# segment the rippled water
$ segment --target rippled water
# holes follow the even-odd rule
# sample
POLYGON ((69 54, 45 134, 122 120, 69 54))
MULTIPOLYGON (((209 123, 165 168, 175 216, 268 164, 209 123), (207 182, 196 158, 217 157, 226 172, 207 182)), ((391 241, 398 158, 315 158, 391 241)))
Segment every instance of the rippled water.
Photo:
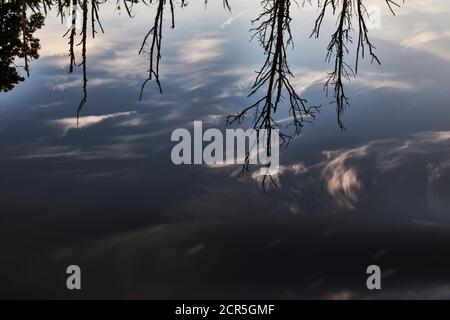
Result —
MULTIPOLYGON (((202 120, 204 126, 225 129, 225 118, 254 102, 250 94, 256 71, 264 62, 264 53, 256 40, 250 41, 252 22, 263 9, 258 1, 230 1, 231 13, 224 9, 222 1, 191 1, 185 8, 175 7, 175 29, 170 28, 170 10, 165 11, 160 65, 161 95, 154 80, 148 83, 139 102, 140 87, 147 76, 149 56, 138 54, 140 45, 154 22, 157 5, 136 4, 132 9, 133 19, 113 1, 100 5, 99 15, 105 32, 87 36, 87 97, 77 125, 77 108, 83 96, 83 67, 76 65, 73 74, 68 74, 70 58, 66 26, 52 9, 35 35, 40 41, 39 59, 30 62, 30 77, 0 95, 0 182, 1 296, 7 297, 260 298, 429 298, 450 297, 450 107, 450 28, 448 21, 450 6, 446 1, 407 0, 392 16, 383 1, 371 1, 382 6, 380 29, 369 31, 382 65, 371 64, 369 58, 360 61, 358 77, 344 83, 350 103, 341 117, 347 131, 338 129, 332 95, 325 96, 323 84, 334 63, 325 61, 327 45, 335 28, 336 17, 326 16, 319 39, 309 38, 318 12, 316 6, 291 7, 293 47, 286 52, 296 88, 311 104, 322 105, 320 112, 281 152, 277 185, 265 191, 255 169, 240 175, 241 166, 172 165, 170 134, 176 128, 192 129, 194 120, 202 120), (78 263, 83 269, 83 292, 75 294, 65 290, 65 266, 78 263), (383 271, 383 290, 374 293, 365 289, 366 266, 378 263, 383 271)), ((290 120, 286 100, 275 116, 284 125, 290 120)), ((357 34, 347 60, 354 63, 357 34)), ((76 63, 82 62, 82 46, 76 46, 76 63)), ((246 129, 252 125, 246 120, 238 126, 246 129)))

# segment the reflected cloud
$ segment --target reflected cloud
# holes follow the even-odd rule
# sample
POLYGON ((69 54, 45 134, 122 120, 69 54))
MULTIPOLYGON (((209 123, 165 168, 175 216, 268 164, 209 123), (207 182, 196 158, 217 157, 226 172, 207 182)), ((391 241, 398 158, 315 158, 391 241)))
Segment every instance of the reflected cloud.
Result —
POLYGON ((179 54, 180 60, 185 63, 191 64, 198 63, 203 63, 217 58, 225 53, 224 46, 229 40, 219 35, 204 35, 195 38, 189 41, 183 42, 179 44, 181 48, 179 54))
MULTIPOLYGON (((115 144, 106 144, 101 146, 87 147, 63 146, 38 146, 30 148, 25 155, 13 156, 12 159, 29 159, 31 160, 65 158, 75 160, 81 160, 88 161, 104 159, 107 160, 114 160, 133 159, 142 157, 144 156, 136 152, 134 144, 124 143, 117 143, 115 144)), ((75 177, 80 177, 81 173, 79 172, 75 177)))
POLYGON ((232 24, 233 22, 241 17, 246 14, 246 13, 250 11, 248 9, 244 10, 235 15, 230 16, 228 19, 221 24, 220 28, 223 29, 232 24))
POLYGON ((450 33, 439 33, 434 31, 428 30, 424 30, 426 31, 417 31, 409 38, 408 38, 401 42, 401 45, 407 48, 421 48, 429 43, 433 41, 441 38, 450 36, 450 33))
POLYGON ((133 118, 125 120, 119 123, 118 122, 118 126, 129 127, 137 127, 146 125, 148 123, 141 117, 133 117, 133 118))
POLYGON ((321 174, 322 178, 325 182, 326 188, 328 193, 339 206, 352 210, 358 201, 358 193, 363 187, 362 183, 358 176, 358 169, 354 166, 349 166, 347 163, 356 158, 360 158, 367 155, 368 146, 364 146, 344 151, 325 151, 324 154, 327 159, 321 174))
POLYGON ((413 31, 411 36, 401 42, 401 46, 405 48, 410 49, 420 50, 429 54, 445 60, 450 61, 450 52, 449 48, 450 40, 450 29, 438 32, 435 27, 427 25, 420 25, 417 29, 413 31))
MULTIPOLYGON (((449 62, 450 58, 449 44, 450 42, 450 30, 448 27, 448 13, 450 10, 450 5, 448 1, 434 0, 409 0, 406 5, 402 6, 401 10, 397 10, 397 17, 401 22, 395 24, 395 28, 390 28, 390 32, 376 31, 372 34, 377 37, 390 42, 395 46, 399 46, 404 50, 413 51, 419 51, 449 62)), ((394 21, 383 16, 383 21, 387 21, 383 25, 383 31, 394 21)), ((385 12, 385 16, 389 16, 389 12, 385 12)))
POLYGON ((366 91, 373 90, 386 89, 400 91, 412 91, 416 89, 416 86, 421 84, 421 81, 412 82, 392 73, 382 73, 368 72, 364 72, 359 75, 358 80, 353 83, 353 86, 359 91, 366 91))
MULTIPOLYGON (((275 175, 273 173, 272 177, 279 188, 281 184, 279 177, 283 175, 290 174, 297 176, 298 176, 307 172, 308 168, 302 163, 295 163, 297 164, 285 165, 280 165, 278 170, 275 175)), ((251 174, 251 178, 255 181, 261 184, 263 182, 265 174, 259 170, 257 170, 251 174)))
POLYGON ((317 85, 321 85, 325 84, 327 71, 325 70, 314 70, 303 68, 299 68, 294 71, 295 78, 294 81, 294 85, 297 92, 302 93, 312 86, 317 85))
POLYGON ((434 211, 439 212, 440 210, 440 202, 439 183, 441 179, 444 174, 448 174, 450 171, 450 160, 442 162, 436 164, 434 163, 429 163, 427 166, 428 176, 427 195, 427 199, 429 207, 434 211))
MULTIPOLYGON (((409 135, 403 139, 392 139, 374 140, 353 148, 334 150, 326 150, 321 153, 323 158, 308 165, 302 162, 285 165, 281 165, 278 173, 274 178, 278 184, 283 186, 284 194, 280 199, 280 203, 285 207, 294 208, 296 212, 304 212, 313 208, 324 207, 328 209, 357 210, 363 212, 367 209, 365 200, 368 193, 382 197, 385 201, 378 203, 380 212, 390 212, 394 206, 401 212, 410 206, 411 202, 401 200, 410 198, 411 186, 416 186, 426 190, 422 200, 426 203, 431 213, 446 212, 450 210, 447 197, 444 207, 441 198, 442 192, 450 186, 450 181, 446 178, 450 177, 450 131, 428 131, 409 135), (314 190, 314 206, 305 208, 303 204, 311 202, 310 194, 314 190), (396 196, 389 192, 392 182, 397 185, 396 196)), ((262 180, 259 170, 255 170, 249 178, 239 177, 241 181, 252 180, 260 185, 262 180)), ((420 208, 414 207, 409 214, 414 215, 418 213, 423 214, 420 208)), ((449 220, 450 217, 440 216, 449 220)))
MULTIPOLYGON (((77 88, 83 85, 83 79, 70 79, 66 77, 60 76, 55 76, 48 79, 49 85, 53 90, 60 91, 64 91, 68 89, 77 88)), ((98 78, 93 78, 89 80, 89 86, 93 87, 98 86, 102 86, 110 84, 120 83, 120 80, 113 78, 102 78, 96 77, 98 78)))
POLYGON ((398 14, 402 16, 406 16, 411 14, 415 14, 419 13, 424 14, 431 14, 433 15, 444 14, 450 11, 450 6, 446 0, 408 0, 408 5, 402 7, 402 10, 398 14))
POLYGON ((51 120, 51 123, 59 127, 62 131, 64 136, 70 129, 80 129, 89 127, 97 124, 109 119, 128 116, 136 114, 135 110, 128 112, 121 112, 109 114, 88 116, 79 117, 78 119, 74 117, 51 120))
MULTIPOLYGON (((400 91, 412 91, 421 85, 426 84, 427 80, 423 79, 420 81, 413 82, 404 78, 399 74, 383 72, 384 73, 370 72, 361 72, 358 76, 358 80, 348 84, 348 87, 353 88, 359 92, 364 92, 385 89, 400 91)), ((236 78, 229 87, 223 89, 217 98, 226 98, 246 95, 249 87, 251 86, 254 80, 254 68, 250 67, 243 68, 235 68, 215 74, 218 76, 236 78)), ((314 86, 323 87, 326 80, 327 71, 323 69, 296 68, 293 72, 295 77, 293 82, 295 89, 298 93, 303 93, 314 86)))
POLYGON ((62 101, 57 101, 55 102, 43 104, 40 104, 32 108, 35 109, 48 109, 59 106, 63 105, 65 103, 62 101))

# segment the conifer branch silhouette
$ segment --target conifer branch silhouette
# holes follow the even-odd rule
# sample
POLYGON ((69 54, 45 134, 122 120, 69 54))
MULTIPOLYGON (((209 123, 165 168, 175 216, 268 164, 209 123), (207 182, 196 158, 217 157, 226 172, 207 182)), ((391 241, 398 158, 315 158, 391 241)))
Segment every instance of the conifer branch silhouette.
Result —
POLYGON ((65 37, 68 33, 69 35, 69 55, 70 59, 69 68, 69 73, 73 73, 73 70, 76 63, 75 58, 75 54, 74 50, 76 33, 76 21, 77 7, 78 3, 77 0, 72 0, 72 7, 71 22, 71 26, 68 30, 64 36, 65 37))
POLYGON ((30 75, 30 62, 39 58, 40 42, 38 38, 34 37, 34 33, 43 26, 45 18, 39 11, 39 2, 35 1, 25 0, 10 1, 0 0, 0 91, 5 92, 13 89, 16 84, 25 80, 25 77, 20 75, 19 70, 22 68, 28 78, 30 75), (24 65, 19 65, 16 63, 18 59, 24 61, 24 65))
POLYGON ((27 4, 25 0, 22 0, 21 3, 22 13, 21 11, 22 19, 22 39, 24 62, 24 69, 28 77, 30 76, 29 63, 29 58, 27 53, 28 49, 28 44, 27 40, 28 36, 27 19, 27 4))
MULTIPOLYGON (((98 32, 95 29, 95 22, 97 22, 103 34, 104 32, 104 30, 102 25, 100 21, 99 14, 99 9, 100 1, 96 0, 91 0, 91 23, 92 33, 92 37, 95 38, 95 34, 98 32)), ((100 2, 103 3, 105 2, 100 2)))

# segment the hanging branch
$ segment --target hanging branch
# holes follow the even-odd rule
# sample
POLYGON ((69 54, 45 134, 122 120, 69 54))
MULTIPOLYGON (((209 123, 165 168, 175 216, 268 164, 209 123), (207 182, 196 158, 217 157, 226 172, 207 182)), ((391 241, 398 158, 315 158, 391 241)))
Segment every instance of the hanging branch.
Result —
POLYGON ((77 112, 77 124, 78 126, 79 114, 87 100, 87 81, 88 83, 87 74, 87 59, 86 55, 87 43, 87 21, 88 13, 87 0, 83 0, 82 11, 83 9, 83 21, 81 34, 82 38, 81 42, 77 45, 82 45, 82 61, 80 65, 83 67, 83 97, 78 107, 77 112))
POLYGON ((369 16, 365 7, 361 0, 356 0, 357 7, 356 7, 358 18, 359 31, 358 40, 356 59, 355 68, 355 74, 358 74, 359 57, 364 58, 365 52, 365 46, 367 45, 370 55, 372 59, 372 64, 375 60, 380 66, 381 63, 377 56, 376 56, 374 52, 375 46, 371 42, 368 36, 368 30, 365 18, 369 16))
MULTIPOLYGON (((268 130, 265 143, 267 156, 271 157, 271 148, 272 130, 281 128, 273 117, 283 99, 283 93, 287 94, 290 107, 289 111, 293 119, 291 124, 295 129, 295 134, 299 133, 307 117, 314 118, 319 106, 308 107, 306 99, 300 97, 296 92, 291 82, 294 76, 289 67, 287 60, 287 48, 293 44, 290 26, 291 21, 290 12, 291 0, 262 0, 263 12, 252 23, 258 25, 250 30, 253 31, 252 39, 256 38, 264 50, 265 61, 258 73, 248 97, 254 96, 260 93, 264 94, 256 102, 236 114, 227 116, 226 124, 241 123, 250 111, 254 112, 253 129, 258 131, 262 129, 268 130)), ((280 131, 281 144, 288 143, 292 137, 280 131)), ((268 170, 263 179, 263 187, 267 178, 271 178, 272 184, 276 184, 268 170)), ((250 154, 247 151, 243 171, 248 169, 249 158, 250 154)))
MULTIPOLYGON (((359 59, 364 58, 366 47, 373 62, 381 63, 374 51, 376 49, 370 40, 368 33, 367 20, 369 16, 362 0, 325 0, 322 5, 321 0, 318 0, 318 4, 321 8, 311 35, 318 39, 324 17, 328 8, 330 8, 334 16, 337 12, 338 19, 336 28, 327 47, 326 61, 329 62, 334 58, 334 69, 330 72, 324 86, 324 89, 328 95, 329 88, 333 86, 333 102, 336 106, 338 126, 343 130, 345 129, 342 120, 342 116, 345 109, 349 104, 349 99, 346 95, 344 88, 344 80, 348 81, 357 74, 359 65, 359 59), (358 38, 355 67, 353 72, 353 67, 345 61, 345 57, 349 52, 348 45, 352 43, 352 38, 351 33, 353 30, 352 26, 353 14, 355 14, 358 20, 358 38)), ((392 0, 385 0, 392 12, 392 4, 400 6, 392 0)))
MULTIPOLYGON (((395 12, 392 6, 394 5, 395 6, 399 8, 401 6, 394 1, 392 0, 385 0, 392 14, 395 16, 395 12)), ((404 2, 406 0, 403 0, 403 4, 404 2)))
MULTIPOLYGON (((87 101, 87 84, 88 80, 87 75, 87 43, 88 25, 89 7, 88 9, 89 0, 80 0, 82 12, 82 29, 80 33, 81 39, 79 43, 76 46, 81 46, 81 57, 82 61, 78 66, 82 66, 83 90, 83 96, 77 108, 77 124, 78 122, 80 113, 84 105, 87 101)), ((71 25, 68 31, 64 35, 65 38, 69 33, 69 54, 70 58, 69 69, 69 73, 73 73, 76 63, 75 54, 75 39, 77 35, 76 26, 78 0, 72 0, 72 8, 71 25)), ((91 23, 92 37, 95 38, 96 31, 95 26, 97 23, 103 33, 105 32, 100 21, 99 14, 99 4, 107 2, 102 0, 91 0, 91 23)), ((58 11, 62 18, 64 17, 64 6, 69 5, 70 0, 66 2, 58 1, 58 11)))
POLYGON ((337 29, 331 38, 331 40, 327 48, 328 53, 326 59, 329 63, 332 57, 335 57, 334 70, 328 74, 328 78, 326 81, 325 86, 328 95, 328 89, 331 85, 334 89, 333 95, 335 100, 338 124, 341 129, 345 129, 341 120, 343 111, 349 104, 349 100, 345 93, 343 82, 343 79, 350 80, 354 75, 352 67, 345 62, 344 58, 349 52, 347 44, 352 42, 351 37, 349 33, 352 27, 351 23, 352 13, 352 4, 351 0, 342 0, 342 5, 338 20, 338 25, 337 29))
POLYGON ((95 38, 95 34, 98 32, 95 29, 95 22, 97 22, 103 34, 104 32, 104 30, 102 24, 101 24, 98 11, 99 11, 99 4, 105 2, 101 2, 98 0, 90 0, 92 1, 91 6, 91 23, 92 33, 92 37, 95 38))
MULTIPOLYGON (((263 49, 266 57, 264 64, 258 72, 249 97, 256 95, 261 91, 264 95, 253 104, 234 115, 228 115, 226 124, 241 123, 250 110, 254 112, 253 129, 267 129, 269 133, 267 138, 268 152, 270 149, 270 133, 272 129, 277 129, 280 127, 273 117, 283 99, 283 92, 286 92, 289 99, 290 107, 290 113, 293 118, 293 124, 296 134, 300 132, 306 117, 313 117, 318 108, 317 106, 311 107, 307 107, 307 100, 298 96, 291 82, 294 76, 289 67, 287 60, 287 49, 292 43, 292 36, 290 26, 291 19, 289 10, 291 4, 290 0, 264 0, 262 1, 264 11, 252 22, 259 24, 250 30, 254 32, 252 39, 256 37, 263 49)), ((282 140, 288 142, 292 137, 283 133, 279 133, 282 140)))
MULTIPOLYGON (((229 4, 229 0, 222 0, 224 9, 229 10, 227 11, 231 12, 231 5, 229 4)), ((208 0, 204 0, 205 7, 207 6, 208 0)), ((186 0, 182 0, 182 6, 184 6, 186 0)), ((186 4, 187 6, 187 3, 186 4)))
MULTIPOLYGON (((143 92, 148 82, 154 79, 161 94, 163 93, 160 78, 159 69, 161 57, 162 39, 162 34, 164 15, 164 9, 166 4, 169 4, 171 16, 171 29, 175 29, 175 7, 174 0, 150 0, 150 4, 155 2, 157 3, 156 14, 154 19, 153 26, 145 36, 140 48, 139 54, 148 54, 149 58, 149 62, 148 77, 143 83, 141 87, 139 101, 141 101, 143 97, 143 92), (150 45, 150 50, 145 52, 145 46, 150 45)), ((226 9, 231 11, 231 7, 228 0, 223 0, 223 4, 226 9)), ((181 0, 180 6, 184 7, 188 5, 187 0, 181 0)), ((205 5, 207 4, 207 0, 205 0, 205 5)))
POLYGON ((223 4, 224 8, 230 12, 231 12, 231 5, 229 4, 229 0, 223 0, 223 4))
POLYGON ((61 21, 61 25, 64 21, 65 16, 64 9, 65 4, 66 6, 66 1, 64 0, 58 0, 57 2, 57 6, 58 10, 57 17, 59 14, 61 21))
POLYGON ((71 26, 63 37, 70 33, 69 38, 69 43, 68 41, 69 47, 69 54, 70 60, 69 69, 69 73, 73 73, 74 65, 76 64, 75 57, 74 47, 75 43, 76 31, 76 15, 77 5, 77 0, 72 0, 72 21, 71 26))
MULTIPOLYGON (((156 14, 154 20, 154 24, 143 40, 141 47, 139 51, 139 54, 145 53, 149 55, 149 61, 148 78, 144 82, 141 87, 140 96, 139 100, 141 101, 143 96, 143 91, 147 83, 153 79, 154 77, 159 89, 159 90, 162 95, 162 89, 161 84, 159 78, 159 67, 161 56, 162 30, 163 25, 163 21, 164 7, 167 1, 167 0, 156 0, 158 2, 156 14), (145 52, 144 49, 150 35, 152 36, 151 41, 150 48, 150 52, 145 52)), ((170 4, 170 8, 172 13, 172 28, 176 27, 175 26, 174 13, 173 0, 168 0, 170 4)))
MULTIPOLYGON (((123 0, 123 3, 128 15, 130 18, 134 18, 134 16, 132 14, 132 8, 134 4, 139 2, 139 0, 123 0)), ((121 9, 120 4, 120 0, 116 0, 116 7, 119 11, 121 9)), ((147 3, 143 0, 140 0, 145 4, 147 3)), ((150 1, 151 3, 151 0, 150 1)))

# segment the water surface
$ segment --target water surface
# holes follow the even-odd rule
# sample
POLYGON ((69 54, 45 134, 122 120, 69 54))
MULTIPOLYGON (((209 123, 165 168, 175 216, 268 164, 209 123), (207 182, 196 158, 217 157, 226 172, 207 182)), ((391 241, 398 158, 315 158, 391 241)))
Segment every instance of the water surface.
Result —
MULTIPOLYGON (((230 1, 231 14, 220 1, 192 1, 186 6, 175 5, 175 29, 171 29, 170 11, 165 7, 159 72, 163 95, 154 80, 147 83, 139 102, 140 89, 147 76, 150 56, 137 54, 143 40, 153 24, 158 5, 135 4, 130 19, 122 3, 120 11, 113 0, 98 7, 104 34, 97 25, 97 35, 87 37, 87 102, 83 105, 77 127, 77 109, 83 96, 82 46, 76 46, 74 73, 68 74, 70 61, 66 22, 62 24, 55 8, 47 13, 44 26, 34 34, 40 41, 39 58, 30 62, 30 77, 21 68, 17 69, 26 80, 0 95, 0 178, 1 297, 172 298, 444 298, 450 297, 450 128, 449 117, 450 31, 448 23, 450 4, 444 1, 408 1, 392 15, 382 2, 381 29, 369 31, 382 65, 361 59, 357 77, 344 83, 350 103, 341 116, 346 130, 339 129, 332 95, 324 95, 323 84, 334 63, 325 61, 326 49, 336 25, 336 16, 327 15, 319 39, 309 38, 318 12, 316 7, 291 5, 293 48, 288 47, 287 56, 295 88, 310 104, 323 106, 312 122, 307 124, 280 154, 281 172, 275 177, 277 185, 264 190, 256 167, 240 176, 241 166, 177 166, 172 164, 170 134, 175 128, 192 128, 194 119, 203 121, 204 126, 225 129, 226 116, 238 112, 255 101, 249 96, 256 72, 264 62, 264 52, 256 40, 250 41, 252 22, 264 10, 258 1, 230 1), (74 293, 65 289, 65 267, 73 263, 82 266, 84 290, 74 293), (383 290, 375 292, 366 290, 366 266, 379 264, 383 271, 383 290)), ((289 122, 288 101, 283 101, 276 117, 283 125, 289 122)), ((346 61, 354 63, 356 37, 346 61)), ((251 117, 236 127, 251 128, 251 117)))

